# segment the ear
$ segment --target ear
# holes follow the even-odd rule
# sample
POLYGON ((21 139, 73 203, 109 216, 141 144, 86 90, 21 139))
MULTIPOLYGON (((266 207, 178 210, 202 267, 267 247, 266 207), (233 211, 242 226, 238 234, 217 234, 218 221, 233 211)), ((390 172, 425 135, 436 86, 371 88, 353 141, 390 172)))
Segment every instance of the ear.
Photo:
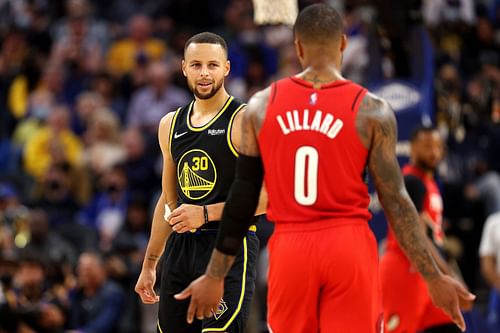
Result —
POLYGON ((183 58, 181 65, 182 71, 184 76, 187 77, 186 68, 186 63, 184 59, 183 58))
POLYGON ((294 43, 297 56, 298 57, 300 61, 302 61, 304 57, 304 53, 303 46, 299 39, 297 38, 295 38, 294 43))
POLYGON ((226 60, 225 67, 225 71, 224 76, 227 77, 230 73, 231 65, 229 60, 226 60))
POLYGON ((348 44, 348 42, 346 34, 343 34, 340 41, 340 51, 343 52, 346 48, 348 44))

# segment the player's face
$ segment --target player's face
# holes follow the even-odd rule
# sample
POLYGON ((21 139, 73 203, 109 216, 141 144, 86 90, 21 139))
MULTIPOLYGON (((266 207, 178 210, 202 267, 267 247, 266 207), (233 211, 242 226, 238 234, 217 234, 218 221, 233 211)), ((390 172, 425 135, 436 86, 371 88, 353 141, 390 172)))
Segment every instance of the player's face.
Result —
POLYGON ((423 169, 432 171, 436 169, 443 157, 444 149, 444 145, 440 135, 437 131, 432 131, 430 132, 421 132, 412 144, 411 148, 416 164, 423 169))
POLYGON ((209 99, 217 93, 224 83, 224 79, 229 73, 230 65, 224 50, 222 46, 218 44, 196 43, 192 43, 187 48, 184 55, 184 59, 182 65, 183 72, 187 79, 188 86, 198 99, 209 99))

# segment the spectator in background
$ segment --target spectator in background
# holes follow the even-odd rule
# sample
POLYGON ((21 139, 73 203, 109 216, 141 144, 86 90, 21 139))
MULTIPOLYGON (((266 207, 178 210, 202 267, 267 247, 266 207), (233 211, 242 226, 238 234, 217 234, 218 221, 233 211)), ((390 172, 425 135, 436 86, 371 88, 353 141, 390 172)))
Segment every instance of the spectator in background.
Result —
POLYGON ((80 256, 77 269, 78 288, 74 292, 71 301, 72 306, 70 312, 69 324, 70 332, 101 333, 115 333, 120 323, 124 306, 124 292, 118 285, 108 279, 103 259, 99 254, 87 252, 80 256))
POLYGON ((100 250, 105 252, 111 249, 112 242, 116 235, 123 225, 125 220, 128 204, 129 204, 130 196, 126 174, 123 165, 115 165, 104 173, 99 180, 99 186, 101 190, 84 210, 79 213, 79 222, 84 224, 90 227, 98 233, 99 237, 99 246, 100 250))
MULTIPOLYGON (((126 220, 123 226, 113 242, 112 253, 119 257, 126 266, 126 274, 122 279, 126 292, 127 299, 124 318, 121 325, 121 333, 126 333, 145 332, 140 328, 144 325, 152 324, 145 321, 143 314, 150 314, 155 308, 142 305, 139 299, 133 290, 135 282, 139 275, 142 266, 142 262, 149 237, 150 219, 148 212, 148 202, 142 199, 137 197, 132 199, 128 207, 126 220)), ((152 326, 156 326, 155 322, 152 326)), ((157 328, 153 327, 153 331, 157 328)))
POLYGON ((92 118, 98 110, 105 107, 105 103, 102 96, 97 93, 93 92, 83 92, 78 95, 76 102, 76 112, 75 116, 73 120, 72 128, 78 135, 82 135, 86 130, 92 118))
POLYGON ((76 23, 86 32, 86 41, 93 45, 97 44, 99 49, 103 50, 107 48, 109 36, 108 35, 108 29, 105 23, 99 21, 92 17, 92 9, 88 0, 68 0, 60 2, 65 2, 66 10, 66 16, 62 18, 54 25, 52 33, 55 41, 60 42, 64 40, 68 40, 69 36, 72 32, 72 25, 76 23))
POLYGON ((348 7, 344 16, 345 24, 345 29, 349 42, 343 56, 342 67, 342 73, 351 80, 359 84, 365 84, 365 72, 370 61, 368 50, 368 40, 364 33, 361 18, 359 12, 354 8, 348 7))
POLYGON ((157 168, 158 157, 155 152, 147 147, 144 136, 138 128, 130 128, 123 132, 121 141, 125 149, 125 160, 123 164, 127 177, 130 189, 134 192, 134 195, 150 200, 155 193, 159 191, 161 186, 159 171, 157 168))
POLYGON ((495 31, 492 22, 490 22, 486 16, 478 16, 475 29, 472 34, 468 34, 464 41, 463 56, 463 65, 466 75, 471 76, 478 72, 478 68, 480 68, 485 64, 491 64, 498 68, 500 61, 499 57, 500 49, 499 41, 495 37, 495 31))
POLYGON ((156 39, 152 37, 152 22, 147 16, 139 15, 135 15, 130 20, 128 26, 128 37, 116 42, 111 45, 107 55, 107 70, 115 76, 119 77, 132 72, 137 63, 137 59, 142 58, 150 59, 154 61, 162 59, 166 54, 166 47, 163 41, 156 39))
POLYGON ((49 228, 49 222, 47 213, 43 210, 39 209, 30 210, 28 221, 30 236, 30 240, 24 250, 34 253, 43 254, 47 259, 49 264, 52 266, 65 271, 71 271, 72 267, 76 264, 76 255, 75 250, 72 245, 58 235, 54 230, 49 228))
MULTIPOLYGON (((63 85, 65 74, 62 68, 49 64, 43 71, 40 80, 36 79, 37 74, 33 73, 31 78, 26 77, 22 74, 16 77, 10 86, 10 110, 14 116, 20 120, 15 130, 13 137, 13 142, 22 148, 31 138, 46 122, 50 112, 55 107, 57 103, 64 100, 64 90, 63 85), (26 83, 29 87, 23 87, 26 83)), ((37 59, 40 63, 29 65, 42 68, 45 64, 39 59, 37 59)), ((37 71, 36 67, 26 71, 37 71)))
POLYGON ((46 271, 46 265, 40 257, 39 253, 26 252, 19 260, 17 269, 12 279, 12 285, 4 291, 8 294, 7 302, 0 306, 0 331, 5 330, 8 332, 61 332, 65 322, 65 309, 61 300, 57 299, 52 292, 52 287, 47 278, 46 271))
POLYGON ((10 76, 11 77, 18 73, 29 53, 29 46, 27 45, 25 35, 21 29, 12 28, 7 31, 3 38, 0 50, 0 75, 10 76))
POLYGON ((39 83, 41 71, 41 63, 40 58, 36 58, 32 56, 29 56, 23 65, 19 74, 14 79, 9 87, 8 98, 8 106, 11 113, 16 119, 20 119, 26 116, 28 112, 29 96, 39 83))
POLYGON ((115 82, 113 78, 109 73, 105 72, 98 72, 94 77, 91 83, 91 90, 97 94, 102 98, 104 106, 109 109, 113 111, 119 119, 121 124, 125 124, 126 114, 126 100, 123 96, 118 93, 115 82))
POLYGON ((46 172, 51 164, 57 159, 61 159, 65 162, 68 162, 70 166, 76 167, 81 165, 83 153, 82 144, 80 140, 72 131, 69 126, 69 114, 68 109, 64 106, 58 106, 51 110, 48 116, 47 125, 34 134, 26 143, 24 154, 24 165, 27 173, 36 179, 40 179, 46 172))
POLYGON ((21 204, 21 200, 15 187, 7 183, 0 183, 0 258, 8 260, 15 259, 17 255, 15 240, 15 236, 20 230, 18 229, 25 229, 25 222, 27 215, 27 208, 21 204))
POLYGON ((45 211, 48 215, 48 219, 51 227, 56 228, 67 224, 71 225, 74 221, 76 213, 80 206, 78 202, 76 193, 73 191, 75 184, 72 182, 81 181, 81 186, 85 186, 84 178, 76 179, 72 178, 70 165, 67 163, 56 163, 51 165, 48 169, 36 184, 33 192, 31 205, 39 208, 45 211))
POLYGON ((463 130, 462 117, 461 88, 462 82, 456 66, 452 63, 447 63, 442 65, 438 72, 438 76, 435 82, 436 90, 436 100, 437 108, 436 112, 437 116, 437 126, 440 132, 446 140, 450 136, 459 141, 462 141, 464 135, 463 130))
POLYGON ((79 169, 73 169, 66 163, 60 163, 51 166, 41 182, 37 183, 34 192, 31 205, 46 212, 51 229, 55 231, 67 241, 74 246, 77 253, 90 249, 95 249, 97 246, 97 237, 93 228, 83 225, 77 223, 76 215, 82 205, 87 204, 90 194, 91 184, 86 173, 79 169))
POLYGON ((187 92, 170 84, 170 72, 167 66, 164 62, 154 62, 149 65, 148 70, 148 85, 135 93, 132 98, 130 104, 127 117, 127 125, 130 127, 136 127, 148 134, 152 136, 156 136, 158 124, 162 117, 168 112, 174 111, 180 105, 186 104, 190 98, 187 92))
POLYGON ((100 46, 96 40, 92 40, 85 22, 84 18, 78 17, 73 17, 68 20, 67 25, 67 34, 56 43, 53 48, 51 58, 51 62, 59 66, 63 65, 73 72, 73 71, 81 75, 86 74, 93 74, 100 68, 102 59, 102 51, 100 46))
POLYGON ((476 1, 470 0, 451 1, 447 0, 424 0, 422 8, 423 16, 426 23, 431 26, 435 26, 446 23, 463 22, 469 24, 473 24, 475 19, 474 2, 476 1))
POLYGON ((125 157, 125 150, 120 139, 120 124, 117 116, 108 109, 102 108, 95 113, 90 120, 89 126, 84 134, 86 143, 85 152, 85 160, 90 170, 93 174, 98 176, 103 174, 113 166, 124 161, 125 157))
POLYGON ((484 226, 479 251, 479 255, 481 259, 481 272, 491 290, 487 317, 487 321, 492 332, 500 332, 500 213, 496 213, 489 216, 484 226))

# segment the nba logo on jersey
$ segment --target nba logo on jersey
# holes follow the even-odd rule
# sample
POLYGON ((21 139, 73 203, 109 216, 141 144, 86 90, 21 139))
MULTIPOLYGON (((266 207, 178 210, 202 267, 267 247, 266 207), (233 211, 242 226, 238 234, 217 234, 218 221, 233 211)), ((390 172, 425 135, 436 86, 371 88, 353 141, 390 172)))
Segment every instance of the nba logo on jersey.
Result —
POLYGON ((311 94, 310 97, 309 104, 312 105, 316 105, 317 101, 317 93, 315 92, 311 94))

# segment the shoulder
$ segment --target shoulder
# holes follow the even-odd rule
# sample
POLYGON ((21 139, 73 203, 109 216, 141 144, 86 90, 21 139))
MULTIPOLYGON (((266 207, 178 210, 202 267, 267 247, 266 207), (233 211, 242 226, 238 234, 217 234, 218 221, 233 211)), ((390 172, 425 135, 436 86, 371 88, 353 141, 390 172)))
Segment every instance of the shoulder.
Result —
POLYGON ((271 91, 271 86, 268 87, 255 93, 250 99, 247 106, 247 112, 249 116, 252 115, 263 112, 267 106, 269 98, 271 91))
POLYGON ((377 96, 370 92, 367 92, 363 97, 358 110, 358 113, 370 119, 377 121, 385 121, 394 117, 394 113, 392 109, 387 101, 377 96))
POLYGON ((169 128, 175 115, 178 111, 180 109, 178 109, 167 113, 166 115, 161 118, 160 123, 160 128, 168 127, 169 128))
POLYGON ((363 97, 358 109, 356 119, 356 126, 359 135, 365 147, 370 148, 374 143, 374 141, 383 140, 388 140, 395 141, 397 134, 396 120, 394 112, 388 102, 368 91, 363 97))
POLYGON ((258 133, 265 117, 271 91, 271 86, 264 89, 259 91, 252 96, 249 101, 243 118, 245 121, 249 121, 254 124, 254 128, 258 133))
POLYGON ((164 115, 160 121, 158 131, 158 135, 160 139, 160 142, 165 142, 164 138, 168 140, 171 127, 174 118, 179 109, 177 109, 177 110, 169 112, 165 116, 164 115))

